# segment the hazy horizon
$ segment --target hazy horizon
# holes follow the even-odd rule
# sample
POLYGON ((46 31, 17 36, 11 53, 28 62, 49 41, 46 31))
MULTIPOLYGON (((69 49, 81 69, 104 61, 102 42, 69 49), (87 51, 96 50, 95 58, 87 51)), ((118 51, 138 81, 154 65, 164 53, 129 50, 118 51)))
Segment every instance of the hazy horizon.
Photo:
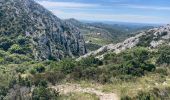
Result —
POLYGON ((170 19, 168 17, 170 14, 168 13, 170 10, 170 6, 169 8, 170 1, 166 0, 140 0, 93 0, 34 0, 36 1, 43 6, 54 13, 54 14, 60 18, 65 19, 74 18, 80 20, 102 21, 109 21, 138 23, 142 23, 159 24, 166 24, 170 23, 170 19))

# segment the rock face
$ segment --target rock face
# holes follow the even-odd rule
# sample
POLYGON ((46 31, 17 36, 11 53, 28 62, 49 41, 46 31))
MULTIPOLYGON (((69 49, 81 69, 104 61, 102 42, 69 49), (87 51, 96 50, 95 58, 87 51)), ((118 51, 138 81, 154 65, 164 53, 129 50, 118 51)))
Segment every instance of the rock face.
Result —
POLYGON ((85 44, 83 37, 80 35, 80 31, 76 27, 69 23, 61 20, 54 15, 43 7, 32 0, 0 0, 0 34, 4 34, 10 36, 15 34, 22 35, 26 37, 30 37, 33 47, 33 53, 36 59, 42 60, 47 59, 51 57, 53 57, 57 59, 60 59, 67 56, 71 56, 72 57, 81 55, 86 53, 86 48, 84 44, 85 44))
POLYGON ((127 39, 123 42, 116 44, 111 44, 104 46, 99 49, 95 51, 90 52, 85 55, 78 58, 77 60, 91 56, 96 56, 98 58, 102 59, 105 54, 109 52, 112 52, 119 53, 127 49, 128 49, 132 48, 136 46, 140 46, 152 48, 155 48, 161 45, 162 44, 170 44, 170 25, 165 25, 167 26, 163 26, 158 28, 154 28, 147 31, 144 31, 140 33, 133 37, 127 39))

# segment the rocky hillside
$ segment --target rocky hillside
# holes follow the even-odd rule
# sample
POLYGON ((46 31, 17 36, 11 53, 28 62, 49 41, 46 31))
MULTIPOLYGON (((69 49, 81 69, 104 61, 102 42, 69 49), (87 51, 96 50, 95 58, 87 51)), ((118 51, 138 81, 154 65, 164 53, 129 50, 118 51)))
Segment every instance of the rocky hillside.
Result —
POLYGON ((104 46, 99 49, 95 51, 90 52, 87 54, 79 58, 78 60, 82 58, 85 58, 91 56, 91 55, 96 56, 99 58, 102 58, 106 53, 111 52, 119 53, 127 49, 134 48, 132 47, 139 46, 144 47, 155 48, 161 45, 161 44, 165 44, 166 43, 170 45, 170 25, 165 25, 167 26, 158 27, 160 28, 155 28, 145 31, 142 32, 133 37, 127 39, 123 42, 115 44, 111 44, 104 46))
MULTIPOLYGON (((26 38, 28 38, 28 43, 30 47, 29 48, 31 49, 29 53, 31 53, 34 57, 35 58, 39 60, 50 59, 48 58, 55 59, 60 59, 64 57, 70 56, 72 57, 81 55, 86 53, 85 43, 83 38, 80 34, 80 32, 76 27, 71 24, 61 20, 54 15, 43 7, 32 0, 1 0, 0 3, 0 19, 4 19, 0 21, 0 33, 1 37, 0 39, 1 43, 0 45, 1 49, 7 50, 12 46, 15 44, 16 47, 17 42, 12 42, 6 43, 7 38, 9 41, 14 40, 19 37, 26 38), (2 43, 5 43, 9 45, 3 49, 2 43)), ((22 48, 22 45, 18 44, 18 45, 22 48)))

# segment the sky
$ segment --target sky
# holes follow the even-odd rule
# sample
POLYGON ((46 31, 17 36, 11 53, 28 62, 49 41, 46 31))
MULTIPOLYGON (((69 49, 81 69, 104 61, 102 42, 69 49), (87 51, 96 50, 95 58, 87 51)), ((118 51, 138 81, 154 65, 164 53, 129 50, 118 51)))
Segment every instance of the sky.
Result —
POLYGON ((80 20, 99 21, 105 21, 124 22, 143 23, 162 24, 166 24, 170 23, 170 0, 34 0, 37 2, 42 5, 46 8, 52 12, 57 16, 62 19, 66 19, 73 18, 80 20))

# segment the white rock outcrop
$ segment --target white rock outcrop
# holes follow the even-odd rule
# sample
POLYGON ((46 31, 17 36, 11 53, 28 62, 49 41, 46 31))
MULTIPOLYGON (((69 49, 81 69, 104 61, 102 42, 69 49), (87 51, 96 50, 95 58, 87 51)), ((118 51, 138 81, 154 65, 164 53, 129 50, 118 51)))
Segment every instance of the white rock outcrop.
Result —
POLYGON ((96 56, 98 58, 102 59, 105 54, 109 52, 112 52, 119 53, 127 49, 133 48, 133 47, 137 46, 138 42, 139 44, 140 38, 141 38, 145 37, 150 36, 151 41, 150 42, 150 47, 154 48, 166 42, 170 43, 169 42, 170 36, 170 25, 165 25, 167 26, 163 26, 158 28, 154 28, 147 31, 144 31, 140 33, 133 37, 127 39, 123 42, 116 44, 110 44, 102 47, 95 51, 90 52, 86 54, 85 55, 78 58, 77 60, 91 56, 96 56))

